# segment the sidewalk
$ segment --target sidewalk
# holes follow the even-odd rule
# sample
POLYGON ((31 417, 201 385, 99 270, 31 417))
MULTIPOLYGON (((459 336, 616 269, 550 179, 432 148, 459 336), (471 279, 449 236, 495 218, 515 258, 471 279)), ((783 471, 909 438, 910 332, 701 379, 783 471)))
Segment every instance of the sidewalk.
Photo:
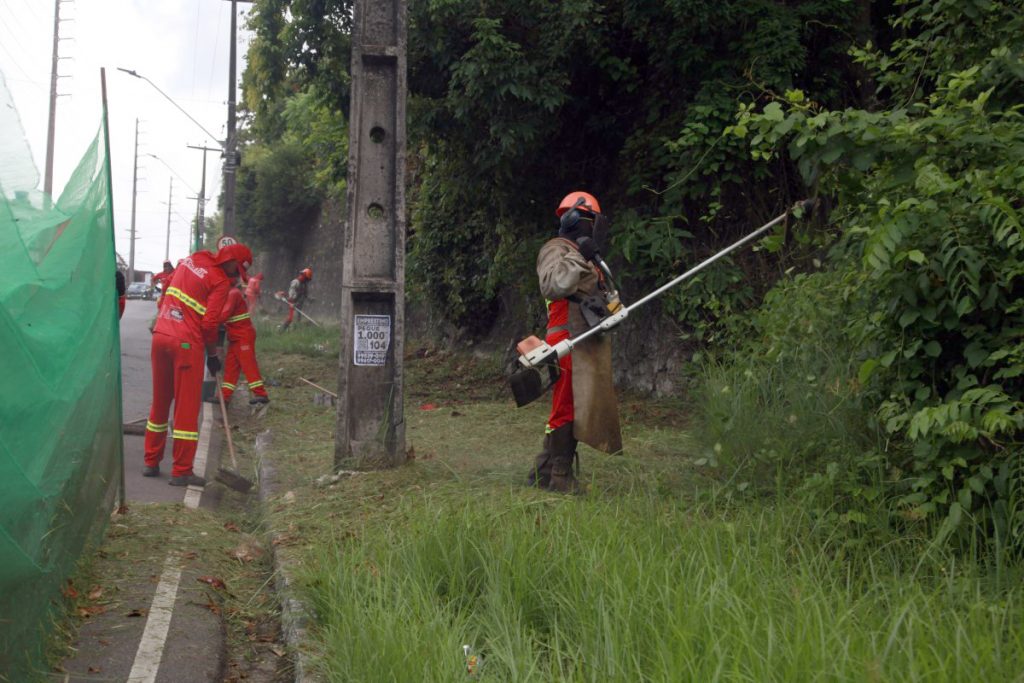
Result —
MULTIPOLYGON (((128 477, 129 514, 113 516, 102 544, 68 590, 74 595, 78 619, 74 651, 47 680, 72 681, 194 682, 237 681, 275 683, 282 680, 289 662, 280 639, 268 553, 261 545, 263 537, 253 526, 248 513, 256 506, 255 491, 249 498, 232 492, 213 480, 224 440, 222 427, 211 420, 205 489, 170 487, 164 472, 157 478, 128 477)), ((127 472, 141 469, 141 437, 125 436, 127 472)), ((244 420, 245 410, 233 415, 236 421, 244 420)))

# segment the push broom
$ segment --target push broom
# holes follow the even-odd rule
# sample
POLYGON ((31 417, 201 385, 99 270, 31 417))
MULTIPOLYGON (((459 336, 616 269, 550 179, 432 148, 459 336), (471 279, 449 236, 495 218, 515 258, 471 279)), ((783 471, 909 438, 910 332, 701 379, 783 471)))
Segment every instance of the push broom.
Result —
POLYGON ((223 396, 221 378, 217 375, 217 390, 231 463, 233 469, 219 467, 214 479, 232 489, 242 493, 248 493, 254 484, 238 472, 238 466, 233 441, 231 428, 228 418, 226 404, 223 396))

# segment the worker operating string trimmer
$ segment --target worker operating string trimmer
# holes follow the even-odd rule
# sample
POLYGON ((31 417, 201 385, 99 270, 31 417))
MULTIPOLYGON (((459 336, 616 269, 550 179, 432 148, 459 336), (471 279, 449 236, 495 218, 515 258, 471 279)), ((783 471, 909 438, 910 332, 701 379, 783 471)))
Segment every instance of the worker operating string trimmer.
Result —
POLYGON ((521 367, 509 380, 517 405, 523 406, 535 400, 553 387, 552 409, 546 429, 543 451, 537 457, 526 483, 551 490, 571 492, 579 491, 579 484, 573 472, 577 441, 582 441, 598 450, 611 453, 621 450, 617 404, 612 384, 610 339, 605 333, 622 323, 632 311, 692 277, 726 255, 764 235, 791 214, 811 207, 811 201, 799 202, 784 213, 627 307, 622 304, 611 272, 601 256, 609 225, 595 197, 585 192, 572 192, 564 198, 555 214, 560 218, 559 236, 545 243, 538 256, 537 269, 541 290, 548 303, 547 333, 544 340, 531 336, 517 345, 521 367), (546 369, 549 380, 545 383, 540 369, 546 369))

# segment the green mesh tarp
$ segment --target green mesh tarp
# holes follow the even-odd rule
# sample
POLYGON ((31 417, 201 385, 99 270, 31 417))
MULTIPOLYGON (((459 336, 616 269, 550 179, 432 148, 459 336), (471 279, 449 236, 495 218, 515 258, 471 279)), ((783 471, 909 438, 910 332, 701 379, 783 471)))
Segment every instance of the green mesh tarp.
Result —
POLYGON ((40 652, 63 586, 88 541, 94 538, 111 512, 120 474, 121 434, 120 357, 109 168, 102 126, 56 203, 37 190, 38 175, 9 92, 0 77, 0 403, 0 679, 30 680, 41 665, 40 652))

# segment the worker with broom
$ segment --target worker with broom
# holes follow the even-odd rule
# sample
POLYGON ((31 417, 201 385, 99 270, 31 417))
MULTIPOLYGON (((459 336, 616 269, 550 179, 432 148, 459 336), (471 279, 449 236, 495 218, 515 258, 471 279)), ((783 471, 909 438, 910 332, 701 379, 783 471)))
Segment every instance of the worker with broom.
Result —
MULTIPOLYGON (((614 453, 622 450, 617 401, 612 383, 611 342, 607 335, 596 335, 581 343, 559 361, 560 375, 554 385, 552 407, 546 427, 543 450, 536 458, 527 480, 528 485, 559 492, 579 492, 580 485, 573 471, 578 440, 600 451, 614 453)), ((552 346, 565 339, 579 335, 590 328, 580 307, 604 292, 603 276, 592 260, 606 238, 608 224, 595 197, 585 192, 577 191, 566 195, 555 212, 559 220, 559 235, 546 242, 539 252, 536 265, 541 291, 547 302, 548 316, 546 342, 552 346)))
POLYGON ((214 376, 222 369, 217 342, 232 278, 239 277, 244 281, 252 260, 251 250, 240 242, 224 246, 215 254, 208 251, 199 251, 182 260, 168 284, 153 332, 152 351, 153 398, 145 434, 145 465, 142 476, 158 476, 167 436, 170 405, 174 401, 173 464, 169 484, 176 486, 205 485, 205 478, 195 475, 193 468, 198 439, 198 422, 203 376, 204 349, 206 354, 206 366, 214 376))
POLYGON ((245 297, 239 287, 233 286, 229 292, 223 315, 227 339, 229 343, 226 355, 223 380, 221 390, 225 403, 229 403, 235 390, 240 373, 244 373, 252 396, 248 402, 252 405, 268 404, 270 399, 261 377, 255 351, 256 331, 253 325, 245 297))

